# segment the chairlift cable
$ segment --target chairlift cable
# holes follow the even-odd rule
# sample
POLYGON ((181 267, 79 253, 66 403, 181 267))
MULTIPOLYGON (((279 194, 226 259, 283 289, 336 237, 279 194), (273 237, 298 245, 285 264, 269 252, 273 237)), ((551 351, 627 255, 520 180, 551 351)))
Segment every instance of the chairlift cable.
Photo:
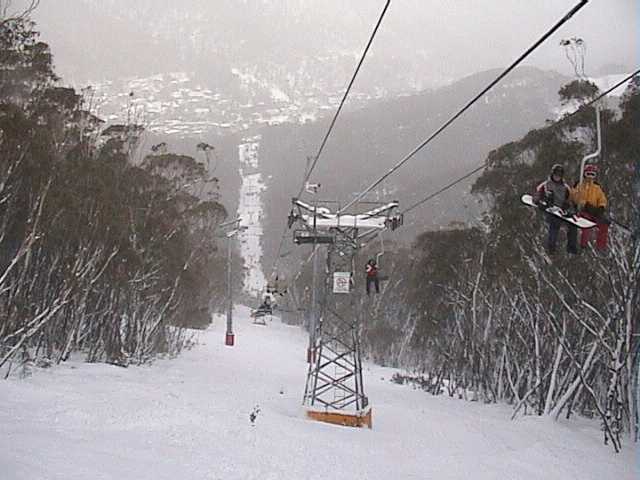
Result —
POLYGON ((581 0, 561 19, 549 30, 541 37, 496 78, 430 136, 408 154, 362 192, 358 195, 338 212, 344 211, 362 199, 367 194, 399 169, 421 150, 445 130, 461 116, 473 105, 514 69, 553 34, 587 4, 589 0, 581 0))
MULTIPOLYGON (((401 213, 403 215, 428 202, 477 173, 485 169, 490 166, 484 161, 471 170, 455 180, 424 198, 406 209, 401 213)), ((636 75, 640 74, 640 67, 633 72, 599 95, 588 102, 578 107, 575 111, 556 122, 555 125, 558 125, 571 118, 581 111, 585 107, 589 107, 635 77, 636 75)), ((614 219, 611 221, 620 227, 629 230, 629 226, 622 224, 614 219)), ((576 10, 584 5, 581 4, 572 10, 573 13, 568 14, 565 21, 569 19, 571 15, 575 14, 576 10)), ((313 255, 302 264, 297 275, 301 272, 302 267, 307 264, 313 255)), ((375 237, 365 244, 368 244, 374 241, 380 233, 379 231, 375 237)))
MULTIPOLYGON (((402 214, 405 214, 436 197, 478 172, 488 167, 488 163, 484 162, 483 163, 475 167, 470 171, 452 182, 446 186, 422 199, 403 211, 402 214)), ((575 115, 584 108, 592 105, 640 73, 640 68, 639 68, 607 90, 593 99, 577 108, 574 112, 564 117, 555 123, 556 126, 562 123, 575 115)), ((624 228, 625 226, 616 222, 616 224, 624 228)))
MULTIPOLYGON (((391 0, 387 0, 373 31, 369 39, 345 92, 337 110, 324 137, 319 149, 305 175, 299 192, 297 197, 301 196, 305 189, 305 186, 317 164, 319 159, 342 109, 363 63, 365 58, 374 39, 391 2, 391 0)), ((285 224, 281 237, 278 249, 272 268, 272 272, 276 272, 288 228, 285 224)))
POLYGON ((312 163, 307 172, 304 179, 300 190, 297 196, 300 197, 304 191, 304 187, 316 166, 323 150, 331 133, 339 115, 344 105, 367 54, 380 26, 390 4, 391 0, 387 0, 379 18, 360 59, 336 112, 325 135, 317 153, 314 158, 312 163))
POLYGON ((454 186, 470 177, 476 173, 486 168, 487 164, 484 161, 481 165, 475 168, 469 172, 436 191, 404 210, 401 214, 405 214, 411 211, 421 205, 440 195, 454 186))
MULTIPOLYGON (((570 11, 501 74, 439 129, 363 192, 336 213, 338 214, 359 201, 374 188, 390 176, 450 125, 509 73, 545 41, 557 30, 587 4, 589 0, 582 0, 576 5, 570 11)), ((321 145, 320 149, 306 175, 299 195, 304 191, 304 187, 317 163, 318 159, 345 100, 349 90, 364 58, 363 55, 341 104, 321 145)), ((460 178, 404 211, 405 213, 432 199, 486 167, 485 162, 460 178)), ((277 268, 286 232, 285 225, 272 271, 277 268)), ((367 47, 368 48, 378 28, 390 2, 387 2, 367 47)))
MULTIPOLYGON (((403 215, 428 202, 472 176, 488 167, 487 163, 484 161, 471 170, 455 180, 405 209, 401 214, 403 215)), ((582 108, 590 106, 621 86, 633 78, 640 73, 640 68, 639 68, 593 99, 582 105, 572 113, 559 120, 556 125, 560 124, 577 114, 582 108)), ((582 2, 575 7, 557 24, 543 37, 518 59, 519 62, 551 34, 561 25, 570 19, 580 9, 589 1, 582 2)), ((478 96, 476 97, 476 101, 496 83, 509 72, 507 70, 478 96)), ((286 231, 286 225, 285 227, 276 259, 279 259, 280 252, 283 245, 286 231)), ((623 228, 627 228, 627 226, 615 221, 613 222, 623 228)), ((380 182, 378 182, 363 193, 366 194, 380 182)), ((387 178, 393 172, 389 172, 381 181, 387 178)), ((352 205, 347 205, 345 208, 352 205)), ((516 65, 514 64, 510 69, 516 65)))

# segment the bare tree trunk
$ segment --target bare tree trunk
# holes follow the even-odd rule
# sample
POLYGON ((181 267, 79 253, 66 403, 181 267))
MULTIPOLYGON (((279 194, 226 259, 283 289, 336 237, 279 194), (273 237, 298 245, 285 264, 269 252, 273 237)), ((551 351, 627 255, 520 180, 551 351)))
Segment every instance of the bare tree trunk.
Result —
POLYGON ((557 380, 558 373, 560 364, 562 357, 562 343, 566 335, 566 319, 563 319, 562 336, 562 340, 558 340, 553 368, 549 386, 547 393, 544 409, 544 414, 549 415, 551 410, 553 407, 553 401, 557 380))
MULTIPOLYGON (((555 419, 558 419, 563 409, 581 383, 583 377, 587 376, 592 366, 594 358, 598 350, 598 342, 593 342, 588 355, 571 385, 559 399, 554 407, 549 414, 555 419)), ((607 325, 603 329, 608 327, 608 323, 607 325)))

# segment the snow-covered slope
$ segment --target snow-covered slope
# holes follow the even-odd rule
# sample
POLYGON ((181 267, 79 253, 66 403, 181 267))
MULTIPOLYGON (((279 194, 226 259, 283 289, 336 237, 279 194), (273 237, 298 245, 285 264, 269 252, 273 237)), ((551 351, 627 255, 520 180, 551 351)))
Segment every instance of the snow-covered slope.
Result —
POLYGON ((283 480, 346 478, 359 479, 598 479, 634 480, 640 474, 630 447, 618 456, 602 445, 596 423, 579 420, 559 424, 533 416, 510 422, 510 408, 432 396, 388 381, 394 370, 370 366, 365 367, 365 385, 373 405, 374 429, 358 430, 307 421, 300 404, 306 370, 304 333, 299 328, 282 325, 276 320, 264 327, 251 325, 246 307, 236 311, 237 346, 231 348, 223 346, 224 322, 221 317, 202 337, 199 345, 176 360, 159 361, 153 366, 124 369, 112 366, 70 362, 58 368, 37 372, 29 379, 0 382, 0 477, 5 480, 61 479, 76 480, 278 479, 283 480), (257 405, 260 409, 253 426, 248 417, 257 405))

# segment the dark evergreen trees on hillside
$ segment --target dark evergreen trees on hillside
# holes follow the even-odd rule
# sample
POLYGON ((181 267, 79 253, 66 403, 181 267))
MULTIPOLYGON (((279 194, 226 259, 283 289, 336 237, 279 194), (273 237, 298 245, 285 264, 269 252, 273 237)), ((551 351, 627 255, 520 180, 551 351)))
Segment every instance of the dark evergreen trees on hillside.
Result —
POLYGON ((17 360, 24 365, 33 362, 46 363, 64 360, 74 351, 85 352, 87 360, 117 363, 143 362, 160 353, 175 353, 185 345, 185 327, 207 326, 216 294, 215 274, 220 271, 213 231, 227 214, 204 167, 191 158, 168 155, 152 156, 139 167, 130 161, 138 146, 144 128, 136 125, 123 125, 102 129, 103 122, 86 110, 83 94, 58 86, 48 45, 40 41, 32 23, 18 17, 0 23, 0 367, 9 367, 17 360), (172 168, 175 159, 184 168, 172 168))

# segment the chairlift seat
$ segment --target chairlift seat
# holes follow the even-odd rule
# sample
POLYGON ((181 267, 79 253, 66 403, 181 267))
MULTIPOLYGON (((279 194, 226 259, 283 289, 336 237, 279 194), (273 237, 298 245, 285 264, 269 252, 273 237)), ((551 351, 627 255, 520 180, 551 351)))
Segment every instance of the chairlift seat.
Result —
POLYGON ((251 316, 256 317, 262 317, 266 315, 272 315, 273 313, 273 308, 269 306, 270 307, 266 307, 262 305, 261 306, 256 309, 256 310, 252 312, 251 316))
POLYGON ((333 235, 316 232, 312 232, 307 230, 294 230, 294 243, 299 245, 304 244, 329 244, 334 243, 334 239, 333 235))

